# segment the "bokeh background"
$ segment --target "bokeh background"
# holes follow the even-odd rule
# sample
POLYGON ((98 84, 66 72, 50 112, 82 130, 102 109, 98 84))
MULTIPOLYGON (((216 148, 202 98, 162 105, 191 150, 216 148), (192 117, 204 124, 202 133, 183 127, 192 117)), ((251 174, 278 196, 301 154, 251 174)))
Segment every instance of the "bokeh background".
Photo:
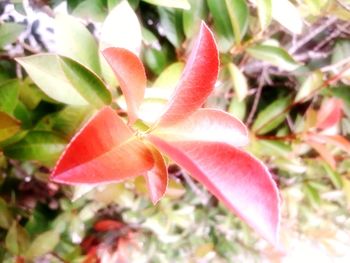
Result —
MULTIPOLYGON (((350 144, 348 140, 350 131, 350 0, 131 0, 127 1, 111 0, 1 0, 0 5, 0 262, 286 262, 350 262, 350 144), (105 65, 99 63, 99 51, 107 45, 122 46, 137 52, 144 63, 149 81, 149 93, 142 113, 145 117, 154 115, 154 104, 164 101, 177 82, 202 20, 206 22, 214 33, 220 52, 220 74, 213 93, 205 106, 224 110, 244 121, 251 133, 251 142, 247 150, 267 164, 281 192, 282 202, 282 219, 280 239, 286 253, 278 252, 231 213, 183 170, 173 164, 169 164, 170 182, 166 195, 155 207, 151 204, 142 178, 115 185, 94 188, 61 186, 47 180, 53 165, 69 140, 94 111, 90 107, 66 105, 48 97, 14 58, 45 53, 62 54, 73 58, 98 71, 115 94, 121 94, 105 65)), ((59 82, 59 76, 50 67, 50 61, 43 61, 39 68, 47 66, 54 78, 43 81, 49 86, 59 82)), ((123 103, 121 98, 114 103, 123 112, 123 103)))

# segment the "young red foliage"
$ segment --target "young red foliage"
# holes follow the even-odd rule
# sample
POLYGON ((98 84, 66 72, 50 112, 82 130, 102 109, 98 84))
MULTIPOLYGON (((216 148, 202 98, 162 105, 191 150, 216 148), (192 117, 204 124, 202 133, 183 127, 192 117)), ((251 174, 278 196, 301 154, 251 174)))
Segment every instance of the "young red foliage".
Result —
MULTIPOLYGON (((259 161, 239 148, 247 144, 249 139, 246 128, 241 122, 225 112, 211 109, 199 109, 212 91, 218 74, 218 53, 213 36, 208 27, 203 23, 196 43, 180 80, 163 114, 147 132, 133 132, 110 107, 104 108, 91 119, 72 140, 58 162, 52 176, 52 180, 68 184, 94 184, 110 182, 118 182, 142 174, 146 176, 151 199, 155 204, 163 195, 167 186, 167 175, 166 166, 161 153, 165 154, 185 169, 228 207, 272 244, 277 245, 279 222, 279 196, 277 188, 267 168, 259 161)), ((117 57, 128 56, 125 50, 109 48, 104 54, 112 66, 120 82, 122 75, 138 79, 143 79, 140 69, 133 72, 129 62, 122 63, 118 60, 117 67, 113 66, 117 57)), ((128 86, 133 83, 125 80, 122 89, 127 101, 133 100, 134 87, 128 86)), ((138 94, 135 102, 128 102, 129 113, 135 113, 134 105, 140 105, 138 94)))
POLYGON ((326 100, 322 103, 320 110, 319 111, 318 110, 316 127, 323 130, 326 129, 330 128, 336 125, 340 122, 342 116, 342 112, 343 104, 342 100, 335 98, 331 98, 326 100))

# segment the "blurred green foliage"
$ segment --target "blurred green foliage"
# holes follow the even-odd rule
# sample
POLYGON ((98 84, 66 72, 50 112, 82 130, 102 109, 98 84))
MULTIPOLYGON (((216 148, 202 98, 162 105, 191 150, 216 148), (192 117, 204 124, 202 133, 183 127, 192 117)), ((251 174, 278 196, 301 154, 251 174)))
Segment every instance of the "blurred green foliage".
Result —
MULTIPOLYGON (((141 32, 137 32, 129 16, 113 16, 111 11, 122 1, 114 0, 78 0, 32 1, 23 6, 22 1, 13 0, 0 2, 0 262, 99 262, 117 262, 127 258, 127 262, 238 262, 264 259, 275 260, 280 256, 250 231, 246 225, 233 216, 183 171, 172 164, 169 168, 171 179, 166 197, 156 206, 152 206, 146 194, 144 181, 140 179, 123 184, 100 187, 94 189, 79 187, 74 188, 53 184, 48 180, 51 169, 68 141, 94 111, 98 107, 111 99, 105 89, 109 88, 116 97, 120 92, 100 54, 103 43, 111 40, 133 48, 138 34, 143 42, 139 51, 145 65, 150 82, 146 100, 151 106, 165 101, 170 90, 175 86, 201 21, 206 21, 213 31, 220 50, 221 68, 219 79, 207 106, 223 109, 238 117, 250 127, 252 141, 248 150, 265 161, 274 175, 281 191, 283 202, 281 241, 289 250, 301 237, 316 243, 332 256, 343 256, 342 243, 349 242, 350 174, 350 86, 350 1, 322 0, 284 1, 276 0, 180 0, 129 0, 141 26, 141 32), (342 116, 338 118, 333 108, 320 114, 320 105, 332 98, 340 98, 342 116), (317 125, 319 119, 328 116, 336 122, 325 130, 317 125), (104 19, 111 19, 115 23, 103 33, 104 19), (57 14, 65 3, 70 16, 57 14), (48 19, 54 27, 47 29, 40 17, 48 19), (46 38, 45 34, 52 35, 54 45, 46 38), (122 36, 113 32, 129 32, 122 36)), ((122 108, 122 101, 113 101, 114 106, 122 108)))

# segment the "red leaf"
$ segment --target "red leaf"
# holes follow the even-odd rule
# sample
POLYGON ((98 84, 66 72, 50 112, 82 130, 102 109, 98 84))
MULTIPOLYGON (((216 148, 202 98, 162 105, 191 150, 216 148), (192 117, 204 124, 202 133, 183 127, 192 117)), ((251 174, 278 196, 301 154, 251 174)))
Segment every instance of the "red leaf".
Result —
POLYGON ((120 228, 124 226, 124 224, 118 221, 107 219, 105 220, 101 220, 95 223, 94 225, 94 229, 97 231, 103 232, 120 229, 120 228))
POLYGON ((164 160, 163 156, 161 154, 154 146, 150 144, 148 145, 147 145, 149 149, 152 153, 154 161, 154 165, 152 169, 148 171, 145 177, 147 182, 148 189, 152 203, 155 204, 163 197, 166 191, 168 183, 168 176, 167 167, 164 160))
POLYGON ((95 184, 111 182, 118 182, 145 172, 152 168, 154 162, 152 155, 146 146, 140 141, 132 137, 133 133, 123 122, 120 118, 110 107, 106 107, 91 119, 73 138, 60 158, 52 174, 51 178, 53 181, 68 184, 95 184))
POLYGON ((277 238, 279 226, 279 197, 276 185, 266 167, 259 161, 247 153, 226 144, 209 142, 205 143, 201 142, 167 142, 153 135, 149 135, 148 139, 173 160, 189 172, 196 180, 200 182, 219 199, 267 240, 277 246, 277 238))
POLYGON ((165 127, 185 119, 202 105, 212 91, 218 74, 218 68, 219 64, 217 47, 212 33, 205 23, 202 23, 198 39, 192 51, 180 80, 168 104, 164 114, 162 116, 159 121, 159 125, 165 127))
POLYGON ((169 127, 159 128, 151 133, 168 141, 204 141, 221 142, 229 144, 233 146, 239 147, 247 145, 249 141, 247 129, 242 122, 224 111, 212 109, 199 109, 185 120, 177 123, 169 127))
POLYGON ((317 120, 316 127, 320 129, 325 129, 330 128, 339 123, 340 120, 342 116, 342 110, 343 104, 342 100, 335 98, 330 98, 323 102, 321 107, 317 115, 317 120))
POLYGON ((146 77, 145 70, 142 63, 138 57, 133 53, 127 49, 119 48, 108 48, 103 51, 103 54, 109 64, 112 68, 118 80, 126 101, 128 109, 129 123, 133 123, 137 118, 137 112, 139 107, 143 100, 147 81, 146 77))

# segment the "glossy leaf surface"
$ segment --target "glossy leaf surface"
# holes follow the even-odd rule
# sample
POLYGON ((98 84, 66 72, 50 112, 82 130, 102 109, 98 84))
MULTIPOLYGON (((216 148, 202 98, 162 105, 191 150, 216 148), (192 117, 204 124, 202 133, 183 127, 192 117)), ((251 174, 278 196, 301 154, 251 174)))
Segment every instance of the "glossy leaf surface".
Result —
POLYGON ((227 143, 233 146, 239 147, 247 145, 249 140, 247 130, 243 123, 229 114, 220 110, 210 109, 199 109, 185 120, 177 123, 169 127, 156 129, 152 134, 153 134, 169 141, 194 141, 217 142, 227 143))
POLYGON ((37 160, 50 165, 57 160, 62 151, 63 151, 66 144, 66 141, 53 133, 45 131, 30 131, 23 139, 16 143, 7 147, 5 147, 4 152, 6 156, 20 160, 37 160))
POLYGON ((202 105, 212 91, 218 74, 218 65, 219 67, 218 53, 213 35, 207 26, 203 22, 202 24, 198 39, 194 47, 188 60, 181 78, 174 92, 164 113, 160 119, 159 124, 161 126, 168 126, 187 118, 190 115, 202 105))
POLYGON ((15 134, 20 130, 20 121, 19 121, 6 113, 0 111, 0 141, 3 141, 9 138, 15 134))
POLYGON ((151 153, 143 143, 133 137, 133 132, 128 128, 114 111, 110 108, 106 107, 93 117, 73 138, 58 162, 52 175, 52 180, 63 183, 70 184, 98 184, 110 182, 119 182, 125 179, 142 174, 152 168, 153 164, 153 158, 151 153))
POLYGON ((74 105, 87 105, 88 103, 71 84, 67 79, 60 65, 58 57, 54 55, 48 54, 40 54, 31 56, 19 58, 16 59, 24 68, 27 72, 31 78, 46 95, 53 99, 67 104, 74 105))
POLYGON ((104 49, 103 54, 108 62, 112 68, 120 84, 120 86, 125 97, 128 108, 129 122, 133 123, 137 118, 137 112, 139 107, 143 100, 147 81, 146 77, 145 70, 142 63, 136 55, 126 49, 120 48, 109 48, 105 50, 104 49))
POLYGON ((112 100, 111 94, 102 81, 97 75, 84 66, 70 58, 61 56, 59 59, 61 67, 66 77, 74 88, 75 88, 84 99, 93 105, 97 108, 100 108, 107 104, 111 104, 112 100))
POLYGON ((155 136, 152 135, 147 138, 154 144, 164 153, 190 173, 195 179, 201 183, 230 209, 272 244, 276 244, 279 225, 279 198, 276 185, 266 167, 259 161, 250 155, 229 145, 220 143, 186 142, 181 141, 173 142, 167 142, 155 136))
POLYGON ((57 49, 59 54, 70 58, 80 63, 91 70, 97 74, 100 74, 100 67, 97 42, 92 35, 85 26, 73 17, 66 15, 58 14, 55 19, 55 35, 57 43, 57 49), (84 48, 82 48, 81 43, 84 43, 84 48))

